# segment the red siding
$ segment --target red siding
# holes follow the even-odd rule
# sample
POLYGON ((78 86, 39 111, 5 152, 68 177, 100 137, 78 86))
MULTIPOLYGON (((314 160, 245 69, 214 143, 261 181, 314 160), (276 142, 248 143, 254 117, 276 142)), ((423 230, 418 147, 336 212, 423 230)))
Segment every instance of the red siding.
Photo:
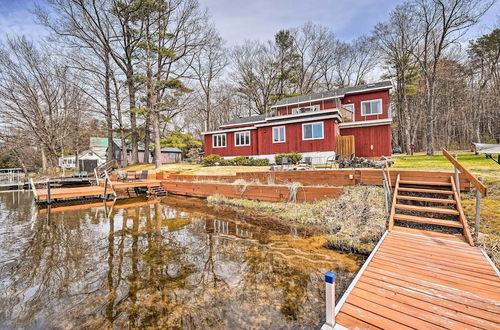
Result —
MULTIPOLYGON (((369 92, 365 92, 358 94, 350 94, 341 99, 340 101, 342 105, 347 104, 354 104, 355 110, 355 121, 361 121, 379 119, 384 119, 389 117, 389 90, 369 92), (374 100, 376 99, 382 99, 382 114, 370 116, 361 116, 361 101, 374 100)), ((320 110, 338 108, 335 99, 331 99, 329 100, 302 103, 295 105, 286 106, 277 108, 279 115, 287 115, 292 114, 292 109, 314 105, 320 105, 320 110)))
POLYGON ((341 136, 354 135, 355 137, 355 153, 357 157, 372 157, 391 156, 392 152, 391 140, 391 129, 390 125, 382 125, 376 126, 350 128, 344 128, 340 130, 341 136))
MULTIPOLYGON (((335 147, 335 138, 338 124, 336 123, 335 119, 322 120, 324 121, 324 138, 315 140, 302 140, 302 126, 305 122, 284 125, 286 130, 285 136, 286 138, 286 143, 273 143, 272 132, 272 126, 264 127, 259 128, 259 153, 264 155, 269 154, 296 152, 334 151, 335 147)), ((318 122, 318 120, 312 120, 309 122, 318 122)), ((278 124, 274 126, 284 126, 278 124)))
POLYGON ((389 94, 388 90, 384 91, 380 91, 376 92, 353 95, 348 95, 341 100, 342 105, 347 104, 354 104, 355 112, 355 117, 354 121, 362 121, 369 120, 384 119, 389 118, 389 94), (382 99, 382 114, 378 115, 366 116, 361 116, 361 101, 374 100, 376 99, 382 99))
POLYGON ((205 155, 207 156, 212 154, 216 154, 222 156, 243 156, 256 155, 258 154, 257 147, 258 143, 257 136, 257 130, 253 129, 255 130, 250 130, 250 146, 235 146, 234 134, 239 132, 226 132, 226 147, 220 148, 213 148, 212 143, 212 135, 205 135, 205 155))

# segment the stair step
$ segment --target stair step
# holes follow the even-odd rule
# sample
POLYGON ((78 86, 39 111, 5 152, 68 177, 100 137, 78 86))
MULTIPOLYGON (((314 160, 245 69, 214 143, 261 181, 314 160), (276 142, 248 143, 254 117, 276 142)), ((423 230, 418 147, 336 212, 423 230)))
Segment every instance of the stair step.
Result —
POLYGON ((442 214, 459 215, 459 212, 455 209, 449 209, 437 207, 427 207, 411 205, 400 204, 396 204, 396 208, 398 209, 415 211, 424 212, 438 213, 442 214))
POLYGON ((418 185, 437 186, 451 186, 451 183, 449 182, 441 182, 423 181, 416 181, 404 180, 400 180, 400 184, 414 185, 418 185))
POLYGON ((432 202, 450 204, 456 204, 456 201, 451 199, 445 199, 435 198, 425 197, 409 196, 399 195, 398 194, 397 199, 408 200, 417 201, 428 202, 432 202))
POLYGON ((427 189, 413 188, 404 188, 400 187, 399 186, 398 191, 415 192, 429 193, 442 194, 448 194, 452 195, 453 193, 453 191, 445 190, 427 189))
POLYGON ((422 223, 452 227, 459 228, 463 228, 462 224, 458 221, 454 221, 438 219, 425 217, 406 215, 402 214, 396 214, 398 213, 394 214, 394 219, 396 220, 414 222, 422 223))

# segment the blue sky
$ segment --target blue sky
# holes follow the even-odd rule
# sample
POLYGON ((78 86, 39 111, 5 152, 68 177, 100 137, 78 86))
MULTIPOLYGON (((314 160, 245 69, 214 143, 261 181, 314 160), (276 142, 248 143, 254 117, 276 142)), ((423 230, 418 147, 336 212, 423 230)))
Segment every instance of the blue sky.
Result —
MULTIPOLYGON (((304 0, 300 1, 284 0, 199 0, 203 7, 207 7, 220 33, 229 45, 236 45, 245 39, 270 40, 278 30, 298 26, 308 21, 321 24, 331 28, 340 39, 347 41, 370 32, 375 24, 387 19, 390 11, 404 0, 304 0)), ((5 39, 6 35, 19 35, 24 34, 35 40, 47 35, 46 31, 35 23, 34 19, 29 10, 33 8, 35 2, 44 3, 40 0, 0 0, 0 40, 5 39)), ((489 31, 495 26, 500 26, 500 1, 497 1, 493 7, 469 33, 469 37, 475 38, 489 31)))

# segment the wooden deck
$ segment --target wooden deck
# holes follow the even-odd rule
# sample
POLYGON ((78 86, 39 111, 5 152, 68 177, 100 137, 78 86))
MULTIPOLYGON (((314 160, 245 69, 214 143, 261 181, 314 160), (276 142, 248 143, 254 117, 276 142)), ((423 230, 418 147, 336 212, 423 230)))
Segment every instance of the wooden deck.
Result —
MULTIPOLYGON (((80 197, 84 197, 101 196, 104 192, 104 187, 98 186, 89 186, 85 187, 59 188, 50 188, 50 200, 61 199, 72 199, 80 197)), ((36 189, 36 193, 38 201, 47 201, 48 195, 47 189, 36 189)), ((112 192, 108 190, 108 194, 112 192)))
POLYGON ((391 329, 410 328, 426 329, 449 328, 469 328, 500 329, 500 278, 497 271, 479 248, 471 246, 462 236, 453 235, 394 226, 392 231, 388 232, 362 268, 336 308, 336 328, 368 329, 379 328, 391 329))

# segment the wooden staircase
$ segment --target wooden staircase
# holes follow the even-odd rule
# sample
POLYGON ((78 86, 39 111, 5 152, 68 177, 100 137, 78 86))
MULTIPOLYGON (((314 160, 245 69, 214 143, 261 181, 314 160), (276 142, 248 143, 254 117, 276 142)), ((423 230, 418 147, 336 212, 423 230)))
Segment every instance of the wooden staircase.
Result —
POLYGON ((168 192, 161 186, 150 186, 148 189, 148 193, 151 195, 158 197, 167 196, 168 192))
POLYGON ((394 189, 393 198, 389 221, 389 230, 392 230, 398 222, 403 226, 409 227, 426 225, 425 226, 432 230, 438 229, 452 231, 457 229, 461 230, 467 242, 472 246, 473 242, 462 207, 456 186, 453 176, 446 181, 431 180, 431 178, 427 181, 416 181, 407 179, 403 179, 398 175, 394 189))

